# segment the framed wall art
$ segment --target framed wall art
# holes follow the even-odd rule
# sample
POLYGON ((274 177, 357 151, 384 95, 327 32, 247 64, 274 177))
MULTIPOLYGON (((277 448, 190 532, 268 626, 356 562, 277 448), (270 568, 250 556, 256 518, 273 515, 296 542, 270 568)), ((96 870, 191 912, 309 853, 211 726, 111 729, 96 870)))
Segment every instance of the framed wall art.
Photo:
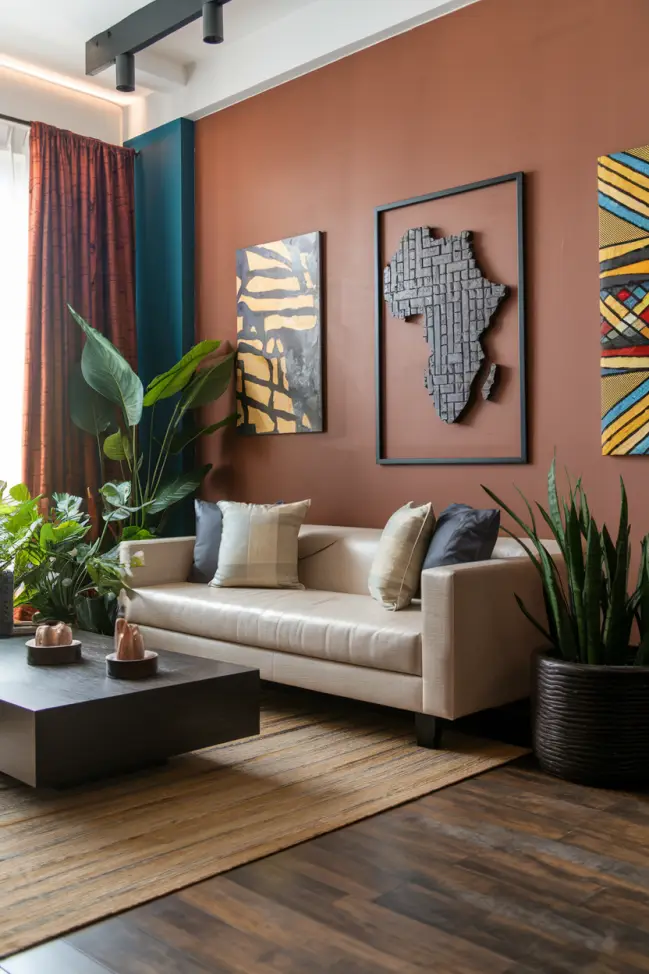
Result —
POLYGON ((376 458, 378 464, 516 464, 528 462, 526 399, 524 214, 524 173, 518 172, 376 207, 375 217, 376 303, 375 307, 376 427, 376 458))
POLYGON ((649 455, 649 145, 601 157, 598 161, 598 187, 599 221, 602 450, 604 455, 649 455))
POLYGON ((237 339, 236 372, 237 426, 238 433, 248 435, 322 432, 324 428, 321 269, 321 233, 314 232, 237 250, 237 339))

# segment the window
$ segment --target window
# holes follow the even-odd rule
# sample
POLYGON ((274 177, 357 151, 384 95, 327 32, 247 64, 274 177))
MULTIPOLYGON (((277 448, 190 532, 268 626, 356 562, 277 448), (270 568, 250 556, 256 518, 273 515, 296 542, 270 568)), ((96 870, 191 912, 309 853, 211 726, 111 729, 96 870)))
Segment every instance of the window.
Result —
POLYGON ((12 485, 22 480, 22 425, 28 264, 29 126, 0 119, 0 478, 12 485))

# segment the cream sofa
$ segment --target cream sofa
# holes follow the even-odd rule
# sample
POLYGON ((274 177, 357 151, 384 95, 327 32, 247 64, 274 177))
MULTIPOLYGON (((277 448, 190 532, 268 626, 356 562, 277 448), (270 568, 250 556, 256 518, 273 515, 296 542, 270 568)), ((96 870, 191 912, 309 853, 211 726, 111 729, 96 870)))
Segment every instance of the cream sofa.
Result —
POLYGON ((299 576, 306 590, 218 588, 186 582, 192 562, 193 537, 124 543, 122 549, 123 560, 142 549, 145 565, 133 570, 133 593, 125 606, 128 619, 139 624, 150 647, 258 667, 262 679, 413 711, 419 744, 438 746, 442 719, 453 719, 527 696, 531 652, 544 641, 516 606, 514 592, 520 596, 532 612, 543 615, 542 590, 534 567, 513 539, 498 539, 492 560, 422 571, 421 601, 395 613, 385 609, 368 595, 368 573, 382 531, 371 529, 305 525, 299 537, 299 576))

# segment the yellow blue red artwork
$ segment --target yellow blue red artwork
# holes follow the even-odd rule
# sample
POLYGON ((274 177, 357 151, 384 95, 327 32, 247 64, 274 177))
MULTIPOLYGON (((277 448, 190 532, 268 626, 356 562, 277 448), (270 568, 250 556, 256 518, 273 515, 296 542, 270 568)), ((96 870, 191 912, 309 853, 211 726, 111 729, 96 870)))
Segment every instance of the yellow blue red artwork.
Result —
POLYGON ((236 369, 237 431, 244 434, 274 434, 319 432, 323 430, 322 358, 320 256, 321 236, 318 231, 237 250, 237 346, 236 369))
POLYGON ((602 429, 602 450, 604 455, 649 455, 649 145, 600 157, 598 163, 600 274, 602 429))

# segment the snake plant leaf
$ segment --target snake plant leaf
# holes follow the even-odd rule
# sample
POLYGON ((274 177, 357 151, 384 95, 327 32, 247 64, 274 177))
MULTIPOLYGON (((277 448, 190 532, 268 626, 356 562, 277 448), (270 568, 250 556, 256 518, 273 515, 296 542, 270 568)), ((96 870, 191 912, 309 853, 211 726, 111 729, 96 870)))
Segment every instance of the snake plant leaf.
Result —
POLYGON ((602 577, 601 570, 602 556, 601 537, 594 520, 591 520, 586 545, 586 554, 585 575, 583 593, 583 616, 585 625, 586 637, 581 661, 593 664, 598 664, 602 662, 603 649, 601 641, 601 591, 602 577))
POLYGON ((609 603, 604 622, 603 640, 604 646, 604 662, 609 664, 627 657, 630 628, 626 603, 627 599, 629 556, 628 502, 624 483, 621 481, 621 497, 620 516, 616 546, 616 566, 615 573, 610 583, 609 603))
POLYGON ((179 453, 197 439, 212 434, 222 428, 232 425, 236 420, 238 413, 234 412, 218 422, 205 427, 197 427, 192 424, 186 429, 177 431, 174 435, 171 441, 170 451, 173 455, 179 453))
POLYGON ((565 557, 565 544, 564 537, 559 533, 555 522, 547 511, 543 507, 540 503, 537 502, 537 507, 540 513, 555 539, 559 545, 565 557))
POLYGON ((197 372, 184 391, 183 406, 184 410, 198 408, 209 404, 219 399, 226 391, 232 379, 234 354, 230 353, 213 366, 197 372))
POLYGON ((111 460, 120 462, 128 460, 132 455, 131 439, 121 431, 119 431, 106 437, 103 443, 103 452, 111 460))
POLYGON ((551 634, 531 613, 527 608, 521 598, 515 593, 515 599, 519 608, 528 620, 543 636, 548 642, 556 646, 556 643, 551 634))
POLYGON ((531 527, 524 522, 521 518, 492 491, 484 485, 481 485, 482 488, 493 501, 504 510, 529 538, 533 539, 534 535, 531 527))
POLYGON ((158 514, 195 492, 212 466, 212 464, 208 464, 198 469, 187 473, 182 473, 173 477, 165 482, 160 486, 148 508, 150 514, 158 514))
POLYGON ((155 377, 148 385, 143 402, 144 406, 151 406, 163 399, 168 398, 183 390, 191 379, 200 363, 208 356, 214 353, 220 347, 221 342, 217 340, 205 340, 195 345, 168 371, 155 377))
POLYGON ((554 618, 562 653, 566 659, 575 660, 579 658, 579 651, 576 635, 563 591, 557 568, 554 562, 543 545, 539 543, 538 550, 543 570, 543 581, 552 614, 554 618))
POLYGON ((559 503, 556 478, 556 455, 552 461, 548 475, 548 504, 550 517, 555 527, 555 532, 558 539, 563 537, 563 527, 559 503))
POLYGON ((649 536, 645 536, 642 541, 640 566, 636 591, 637 611, 636 615, 640 637, 640 641, 635 659, 635 665, 648 666, 649 662, 649 536))
MULTIPOLYGON (((575 619, 580 657, 585 657, 587 642, 587 627, 585 609, 585 586, 586 568, 582 544, 581 523, 573 494, 566 517, 564 532, 564 555, 568 576, 568 588, 575 619)), ((601 566, 601 551, 598 563, 601 566)))
POLYGON ((588 532, 591 516, 586 494, 580 484, 579 491, 579 507, 581 527, 584 537, 586 537, 588 532))
POLYGON ((517 487, 515 488, 525 504, 530 518, 531 526, 531 534, 538 535, 537 528, 534 512, 529 502, 520 489, 517 487))
POLYGON ((649 666, 649 631, 646 632, 639 645, 634 661, 634 665, 639 666, 649 666))
POLYGON ((128 426, 136 426, 141 419, 144 393, 142 382, 128 363, 109 340, 89 324, 68 305, 71 315, 84 332, 87 338, 82 354, 81 367, 85 380, 95 391, 120 407, 128 426))
POLYGON ((76 363, 71 369, 68 386, 70 413, 73 423, 79 428, 93 436, 97 436, 109 429, 113 422, 115 411, 114 404, 90 386, 84 377, 80 363, 76 363))
POLYGON ((542 569, 541 562, 534 553, 533 549, 524 543, 524 541, 506 526, 501 526, 501 530, 515 541, 516 541, 523 551, 529 558, 535 566, 542 579, 542 569))

